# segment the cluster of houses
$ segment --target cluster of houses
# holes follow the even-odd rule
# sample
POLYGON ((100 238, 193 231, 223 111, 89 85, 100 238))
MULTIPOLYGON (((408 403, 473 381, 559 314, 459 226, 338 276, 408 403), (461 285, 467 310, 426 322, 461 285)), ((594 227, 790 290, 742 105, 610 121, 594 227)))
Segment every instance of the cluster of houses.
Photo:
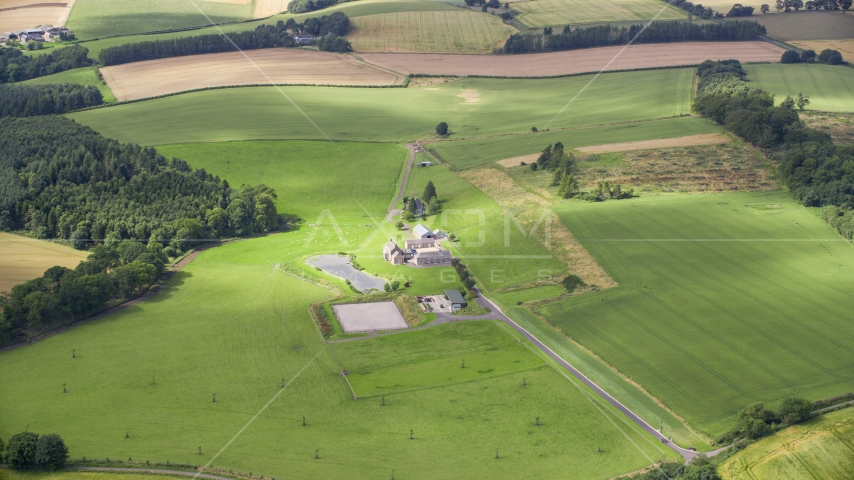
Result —
POLYGON ((411 232, 416 238, 406 240, 403 249, 392 240, 386 243, 383 248, 383 259, 395 265, 402 265, 409 262, 416 266, 430 266, 449 265, 453 258, 451 252, 442 248, 440 241, 445 236, 439 229, 432 231, 419 224, 411 232))
POLYGON ((3 32, 0 36, 0 43, 5 43, 10 40, 14 40, 22 43, 26 43, 30 41, 43 42, 47 41, 52 42, 58 40, 63 36, 67 37, 72 33, 67 27, 54 27, 50 25, 43 25, 36 28, 19 30, 8 32, 3 32))

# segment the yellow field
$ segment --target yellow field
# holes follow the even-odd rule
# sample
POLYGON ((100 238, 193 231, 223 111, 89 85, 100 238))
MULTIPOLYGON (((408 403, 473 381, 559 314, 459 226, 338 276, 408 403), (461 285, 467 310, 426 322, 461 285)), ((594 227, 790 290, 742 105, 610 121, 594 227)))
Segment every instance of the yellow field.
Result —
POLYGON ((73 268, 82 260, 86 258, 87 253, 62 245, 3 232, 0 232, 0 292, 8 292, 13 286, 42 275, 45 270, 58 265, 73 268))
POLYGON ((556 26, 568 24, 603 23, 611 22, 651 20, 658 14, 657 20, 684 19, 688 17, 687 13, 675 7, 669 6, 658 0, 534 0, 530 2, 515 3, 512 8, 522 13, 516 18, 528 27, 556 26))
POLYGON ((390 85, 402 83, 404 76, 393 74, 383 69, 360 61, 349 55, 304 50, 275 48, 188 56, 137 62, 102 68, 101 73, 118 101, 124 101, 204 88, 237 85, 270 84, 359 85, 390 85))
POLYGON ((825 49, 831 49, 838 50, 842 55, 844 60, 848 62, 854 62, 854 38, 845 38, 847 39, 831 40, 794 41, 791 44, 804 49, 811 49, 818 53, 825 49))
POLYGON ((489 52, 517 30, 505 24, 498 17, 478 12, 461 10, 459 11, 432 11, 391 13, 352 18, 350 32, 347 36, 356 51, 369 52, 430 52, 453 53, 478 53, 489 52))
POLYGON ((262 18, 279 13, 283 12, 287 10, 287 6, 290 0, 256 0, 256 4, 254 14, 254 18, 262 18))
MULTIPOLYGON (((5 32, 5 31, 20 30, 27 28, 33 28, 45 24, 49 24, 55 26, 64 26, 71 9, 67 7, 48 6, 46 7, 27 7, 17 8, 0 12, 0 31, 5 32)), ((18 5, 11 5, 7 7, 3 4, 0 4, 0 8, 5 8, 15 7, 18 5)))
POLYGON ((751 445, 722 464, 719 472, 725 480, 781 479, 794 480, 832 479, 841 480, 854 478, 854 409, 850 408, 825 415, 801 425, 796 425, 751 445))

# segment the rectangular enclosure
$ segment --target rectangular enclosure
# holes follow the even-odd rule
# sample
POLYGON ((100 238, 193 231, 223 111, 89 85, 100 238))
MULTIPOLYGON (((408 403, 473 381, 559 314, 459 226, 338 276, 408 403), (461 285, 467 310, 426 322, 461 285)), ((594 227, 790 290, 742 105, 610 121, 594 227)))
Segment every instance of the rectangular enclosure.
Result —
POLYGON ((391 301, 355 304, 333 305, 333 310, 337 317, 343 330, 348 333, 384 330, 406 329, 408 325, 395 304, 391 301))

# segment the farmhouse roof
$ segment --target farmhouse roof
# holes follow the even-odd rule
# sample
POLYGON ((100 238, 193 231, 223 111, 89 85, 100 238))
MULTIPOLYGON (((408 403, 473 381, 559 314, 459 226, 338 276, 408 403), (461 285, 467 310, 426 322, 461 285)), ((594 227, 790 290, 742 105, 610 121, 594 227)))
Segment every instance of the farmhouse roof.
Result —
POLYGON ((48 32, 49 31, 57 29, 51 25, 42 25, 36 28, 44 32, 48 32))
POLYGON ((431 233, 431 231, 422 225, 418 223, 412 230, 413 234, 419 238, 426 234, 431 233))
POLYGON ((35 28, 37 29, 26 29, 22 30, 23 33, 30 34, 43 34, 44 32, 45 31, 40 28, 35 28))
POLYGON ((447 250, 438 250, 436 251, 424 251, 418 252, 417 256, 420 258, 444 258, 452 256, 451 252, 447 250))
POLYGON ((457 290, 444 290, 445 296, 452 304, 468 304, 464 298, 461 293, 457 290))

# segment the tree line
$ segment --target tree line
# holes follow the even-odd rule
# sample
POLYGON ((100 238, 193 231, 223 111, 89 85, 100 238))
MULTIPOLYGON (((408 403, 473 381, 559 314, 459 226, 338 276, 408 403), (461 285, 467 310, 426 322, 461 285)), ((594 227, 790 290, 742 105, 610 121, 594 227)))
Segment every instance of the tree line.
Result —
POLYGON ((79 45, 73 45, 54 50, 47 54, 36 56, 26 56, 20 50, 13 48, 0 48, 0 84, 21 81, 52 74, 75 68, 92 65, 92 60, 88 58, 88 49, 79 45))
POLYGON ((91 129, 59 115, 35 118, 0 118, 0 186, 0 230, 25 230, 40 238, 69 240, 75 248, 124 239, 153 240, 167 246, 167 253, 172 256, 192 245, 194 240, 233 236, 246 236, 276 228, 278 220, 274 191, 263 185, 232 188, 227 182, 200 169, 194 170, 183 160, 175 158, 168 160, 154 150, 105 138, 91 129))
MULTIPOLYGON (((697 71, 700 78, 698 96, 693 105, 695 111, 715 121, 752 144, 766 149, 779 162, 778 170, 784 183, 797 200, 807 206, 838 206, 836 215, 847 218, 848 212, 854 209, 854 145, 834 145, 828 133, 806 127, 800 119, 796 108, 803 109, 809 102, 809 98, 799 93, 797 98, 788 97, 776 107, 773 95, 758 89, 749 89, 744 81, 746 74, 737 59, 719 62, 705 61, 697 71)), ((838 220, 830 223, 840 228, 848 222, 838 220)))
POLYGON ((696 5, 689 1, 677 0, 669 0, 668 3, 681 9, 692 15, 702 19, 723 18, 722 14, 714 12, 713 8, 707 8, 700 4, 696 4, 696 5))
POLYGON ((0 84, 0 117, 17 116, 28 116, 58 114, 102 104, 103 100, 101 92, 95 87, 76 84, 63 83, 63 84, 30 85, 10 84, 0 84))
POLYGON ((329 7, 338 3, 338 0, 293 0, 288 3, 287 10, 292 13, 305 13, 329 7))
POLYGON ((560 34, 541 34, 519 33, 510 36, 502 49, 503 53, 514 54, 570 50, 615 45, 624 45, 637 36, 633 43, 660 43, 706 41, 740 41, 753 40, 766 33, 765 27, 754 21, 732 21, 713 24, 698 25, 686 22, 653 22, 644 31, 642 25, 632 25, 628 27, 615 25, 606 25, 572 29, 567 25, 560 34))
POLYGON ((821 63, 831 65, 839 65, 845 63, 841 54, 838 50, 832 49, 824 49, 818 54, 813 50, 804 50, 799 53, 793 50, 786 50, 781 57, 781 63, 787 64, 800 63, 821 63))
POLYGON ((281 20, 275 25, 260 25, 251 31, 229 33, 228 36, 217 34, 211 34, 160 40, 137 42, 106 48, 99 53, 99 61, 103 66, 108 66, 148 60, 200 54, 281 47, 292 48, 301 45, 292 37, 297 33, 304 33, 323 37, 317 44, 319 49, 330 51, 346 51, 350 49, 350 42, 340 37, 347 33, 349 26, 349 18, 339 11, 319 18, 311 18, 302 23, 289 19, 287 23, 281 20))
MULTIPOLYGON (((774 5, 776 10, 785 12, 798 11, 803 7, 810 11, 815 10, 837 11, 839 10, 848 11, 852 6, 852 0, 810 0, 805 2, 802 0, 776 0, 774 5)), ((769 9, 769 5, 765 4, 761 6, 761 11, 766 14, 769 9)))

